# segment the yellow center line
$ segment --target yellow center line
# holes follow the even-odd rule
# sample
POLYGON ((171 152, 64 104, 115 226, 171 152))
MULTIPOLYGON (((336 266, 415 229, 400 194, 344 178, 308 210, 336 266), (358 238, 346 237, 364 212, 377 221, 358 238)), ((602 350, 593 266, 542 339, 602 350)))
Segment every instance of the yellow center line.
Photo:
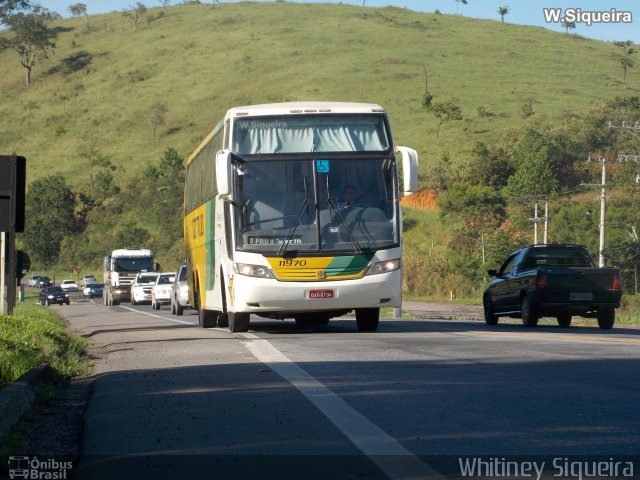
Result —
POLYGON ((524 333, 512 332, 496 332, 477 331, 473 332, 464 332, 468 333, 486 335, 509 336, 524 337, 522 336, 530 337, 535 336, 541 339, 555 339, 573 341, 592 341, 614 343, 631 343, 636 344, 640 343, 640 339, 634 338, 617 338, 594 336, 574 336, 569 334, 565 335, 551 334, 543 334, 531 332, 524 333))

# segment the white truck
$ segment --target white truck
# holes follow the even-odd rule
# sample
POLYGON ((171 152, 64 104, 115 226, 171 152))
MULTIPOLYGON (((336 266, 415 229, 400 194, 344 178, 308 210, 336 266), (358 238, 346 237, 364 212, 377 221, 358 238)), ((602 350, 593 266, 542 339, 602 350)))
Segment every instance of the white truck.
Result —
POLYGON ((131 286, 137 274, 141 272, 151 272, 159 270, 159 265, 154 263, 154 255, 152 251, 148 249, 125 248, 113 250, 110 255, 105 256, 103 261, 104 271, 104 279, 103 302, 105 306, 119 305, 121 301, 129 302, 131 299, 131 286))

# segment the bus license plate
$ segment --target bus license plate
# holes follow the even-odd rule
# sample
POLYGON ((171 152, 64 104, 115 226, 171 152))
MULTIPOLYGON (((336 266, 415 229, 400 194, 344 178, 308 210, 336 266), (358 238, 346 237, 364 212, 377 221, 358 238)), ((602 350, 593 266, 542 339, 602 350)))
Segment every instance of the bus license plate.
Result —
POLYGON ((592 301, 593 299, 593 293, 589 292, 571 292, 570 295, 570 300, 573 301, 592 301))
POLYGON ((319 299, 334 298, 335 296, 335 291, 331 289, 320 289, 316 290, 311 290, 307 291, 307 298, 310 299, 319 299))

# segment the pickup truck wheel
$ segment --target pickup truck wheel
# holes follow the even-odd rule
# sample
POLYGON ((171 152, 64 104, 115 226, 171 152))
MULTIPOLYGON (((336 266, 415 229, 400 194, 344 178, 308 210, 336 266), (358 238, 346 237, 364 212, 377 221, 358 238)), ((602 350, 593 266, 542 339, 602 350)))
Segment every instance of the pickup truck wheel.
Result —
POLYGON ((565 328, 570 327, 571 323, 572 317, 569 313, 564 313, 557 316, 557 321, 560 327, 561 327, 565 328))
POLYGON ((250 314, 248 313, 228 312, 227 315, 228 321, 228 325, 231 332, 244 332, 248 331, 249 325, 250 314))
POLYGON ((183 307, 176 301, 175 305, 174 306, 174 311, 175 315, 180 316, 182 316, 183 315, 184 307, 183 307))
POLYGON ((599 310, 597 316, 598 325, 602 329, 610 329, 613 327, 615 320, 615 308, 604 308, 599 310))
POLYGON ((483 300, 484 314, 485 323, 492 326, 498 323, 499 318, 496 314, 495 316, 493 306, 490 296, 486 295, 483 300))
POLYGON ((355 310, 356 314, 356 323, 359 331, 366 332, 376 331, 378 327, 379 323, 379 318, 380 308, 359 308, 355 310))
POLYGON ((539 315, 535 303, 527 296, 525 296, 522 301, 521 308, 521 318, 524 326, 529 327, 536 327, 539 319, 539 315))

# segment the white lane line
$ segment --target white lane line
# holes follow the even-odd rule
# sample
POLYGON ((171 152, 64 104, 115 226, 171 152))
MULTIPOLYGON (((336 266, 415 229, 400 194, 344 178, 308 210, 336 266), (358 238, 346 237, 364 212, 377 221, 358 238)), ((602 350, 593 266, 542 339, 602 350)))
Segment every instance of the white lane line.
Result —
POLYGON ((444 477, 435 471, 406 449, 397 441, 371 422, 337 395, 293 362, 269 342, 250 333, 242 333, 238 335, 248 340, 242 343, 256 358, 267 365, 295 387, 310 401, 346 436, 386 474, 392 479, 405 480, 444 479, 444 477))
POLYGON ((194 323, 181 320, 174 319, 154 314, 124 306, 120 305, 120 307, 133 312, 164 320, 170 321, 176 323, 194 326, 194 323))

